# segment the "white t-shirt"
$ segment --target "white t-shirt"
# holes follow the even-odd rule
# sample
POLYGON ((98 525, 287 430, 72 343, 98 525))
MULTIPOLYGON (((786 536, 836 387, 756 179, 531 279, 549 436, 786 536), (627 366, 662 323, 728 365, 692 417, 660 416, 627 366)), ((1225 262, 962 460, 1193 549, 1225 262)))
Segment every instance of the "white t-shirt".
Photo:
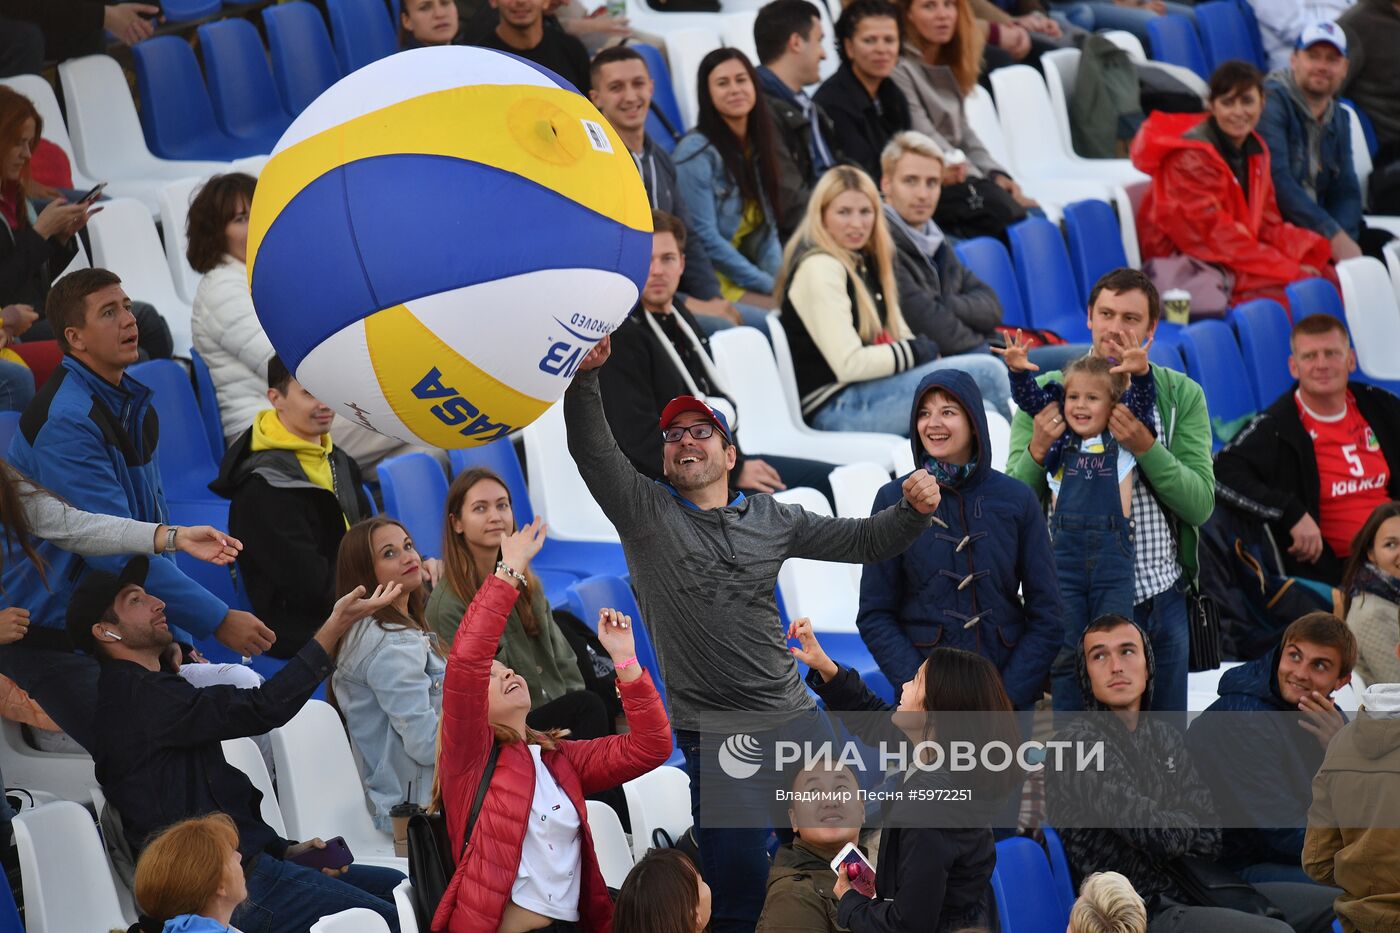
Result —
POLYGON ((523 842, 519 869, 512 888, 511 900, 517 905, 551 918, 566 921, 578 921, 582 868, 581 823, 578 811, 543 762, 540 746, 531 744, 529 748, 535 767, 535 784, 528 825, 523 842))

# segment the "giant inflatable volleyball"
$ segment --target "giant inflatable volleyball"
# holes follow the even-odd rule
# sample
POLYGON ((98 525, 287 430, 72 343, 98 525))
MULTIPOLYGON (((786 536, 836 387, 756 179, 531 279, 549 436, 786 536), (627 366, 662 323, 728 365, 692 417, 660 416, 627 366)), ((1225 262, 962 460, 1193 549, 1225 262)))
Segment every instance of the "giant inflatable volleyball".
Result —
POLYGON ((255 310, 275 349, 301 383, 342 414, 391 437, 438 447, 461 448, 488 442, 529 423, 560 397, 587 351, 626 317, 644 283, 650 258, 650 206, 633 159, 599 111, 560 78, 523 60, 490 50, 451 46, 398 53, 352 73, 328 89, 292 123, 261 173, 251 211, 247 265, 255 310))

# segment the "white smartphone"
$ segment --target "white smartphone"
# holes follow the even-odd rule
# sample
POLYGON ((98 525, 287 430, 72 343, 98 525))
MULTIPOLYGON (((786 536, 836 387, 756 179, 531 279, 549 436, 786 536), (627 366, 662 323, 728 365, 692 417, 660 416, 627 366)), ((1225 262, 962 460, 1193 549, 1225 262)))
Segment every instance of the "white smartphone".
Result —
POLYGON ((852 887, 867 898, 875 898, 875 870, 855 843, 847 843, 831 863, 831 868, 839 874, 846 873, 852 887), (855 866, 854 872, 850 866, 855 866))

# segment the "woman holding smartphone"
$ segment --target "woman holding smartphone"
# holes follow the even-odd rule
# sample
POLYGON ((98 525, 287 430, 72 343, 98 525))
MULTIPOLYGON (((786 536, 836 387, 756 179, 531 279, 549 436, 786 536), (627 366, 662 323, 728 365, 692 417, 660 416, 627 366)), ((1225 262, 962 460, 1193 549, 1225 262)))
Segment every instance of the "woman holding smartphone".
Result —
POLYGON ((447 813, 451 850, 460 859, 431 925, 436 930, 469 933, 583 930, 609 931, 614 908, 595 856, 583 795, 616 786, 663 764, 673 748, 669 720, 650 677, 638 664, 629 616, 604 608, 598 622, 599 639, 616 665, 620 694, 631 732, 589 740, 568 740, 558 732, 537 732, 526 724, 532 701, 526 681, 495 658, 498 644, 525 579, 524 570, 543 544, 545 528, 538 519, 513 534, 502 535, 496 571, 481 584, 458 629, 447 663, 438 769, 439 793, 434 796, 447 813))
MULTIPOLYGON (((980 770, 951 774, 945 770, 922 770, 912 760, 900 786, 907 797, 955 800, 941 807, 934 802, 886 805, 873 898, 857 889, 847 875, 838 872, 833 892, 838 901, 838 924, 852 933, 942 933, 991 923, 991 875, 997 859, 990 819, 1019 788, 1024 775, 1013 766, 997 774, 980 770), (971 790, 971 801, 957 800, 959 790, 971 790), (912 813, 900 811, 901 806, 922 808, 912 813)), ((898 707, 891 707, 868 689, 856 672, 829 659, 805 618, 792 622, 787 636, 800 642, 792 654, 811 669, 806 680, 830 711, 867 714, 842 719, 865 742, 892 748, 933 741, 944 747, 955 741, 972 741, 978 748, 998 740, 1015 749, 1020 743, 1012 706, 993 663, 975 653, 953 648, 934 648, 912 679, 903 685, 898 707), (868 713, 892 712, 888 720, 868 713)))

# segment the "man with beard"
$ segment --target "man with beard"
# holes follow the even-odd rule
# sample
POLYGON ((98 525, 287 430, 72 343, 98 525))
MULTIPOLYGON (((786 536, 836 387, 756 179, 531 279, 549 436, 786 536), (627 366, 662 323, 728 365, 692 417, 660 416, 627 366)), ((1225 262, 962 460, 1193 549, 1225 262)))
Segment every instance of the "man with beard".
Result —
MULTIPOLYGON (((655 644, 676 733, 691 778, 692 810, 699 810, 701 730, 706 713, 750 716, 751 732, 784 723, 784 738, 817 730, 815 702, 803 684, 787 643, 774 596, 778 572, 787 557, 868 564, 900 553, 927 528, 940 501, 938 482, 924 469, 904 481, 901 500, 868 519, 838 519, 816 515, 763 494, 748 496, 731 490, 730 477, 737 455, 726 417, 691 395, 672 399, 661 414, 663 482, 642 476, 616 443, 604 413, 597 370, 611 355, 607 336, 586 357, 564 399, 568 447, 589 490, 619 532, 641 611, 655 644)), ((771 828, 709 829, 696 821, 705 878, 715 893, 711 927, 718 933, 753 929, 764 902, 768 862, 765 844, 771 828)))

